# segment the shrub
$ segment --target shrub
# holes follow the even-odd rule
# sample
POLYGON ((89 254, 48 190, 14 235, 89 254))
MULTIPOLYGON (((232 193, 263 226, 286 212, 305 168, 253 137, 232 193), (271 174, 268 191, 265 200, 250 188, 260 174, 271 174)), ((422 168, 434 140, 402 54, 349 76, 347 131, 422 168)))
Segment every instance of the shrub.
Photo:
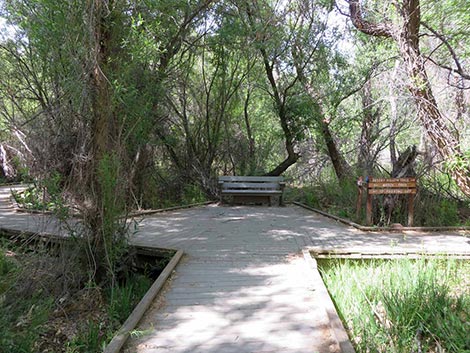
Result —
POLYGON ((422 191, 415 202, 415 223, 424 226, 457 226, 461 223, 459 218, 458 209, 458 202, 455 200, 439 197, 422 191))

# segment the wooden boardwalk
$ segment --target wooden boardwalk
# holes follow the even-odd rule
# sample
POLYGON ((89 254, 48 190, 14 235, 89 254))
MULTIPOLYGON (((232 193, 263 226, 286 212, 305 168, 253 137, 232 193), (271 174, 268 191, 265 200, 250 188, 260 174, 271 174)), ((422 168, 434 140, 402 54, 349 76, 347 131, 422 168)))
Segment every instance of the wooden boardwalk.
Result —
MULTIPOLYGON (((185 255, 172 277, 142 320, 134 336, 128 342, 124 352, 213 353, 245 352, 268 353, 312 353, 341 352, 340 346, 344 345, 331 328, 330 315, 325 311, 323 289, 316 272, 309 267, 301 255, 301 250, 307 248, 317 250, 344 250, 360 252, 409 252, 470 253, 470 241, 468 237, 449 232, 440 234, 409 234, 364 233, 337 223, 296 206, 267 208, 259 207, 221 207, 212 205, 155 215, 139 221, 139 230, 131 239, 133 244, 164 248, 183 249, 185 255)), ((61 229, 48 217, 18 213, 11 208, 8 201, 9 188, 0 188, 0 227, 13 229, 59 233, 61 229)))
POLYGON ((132 241, 137 244, 182 249, 187 254, 166 289, 155 302, 138 327, 145 335, 130 340, 126 352, 222 353, 229 352, 284 352, 288 353, 339 352, 341 344, 333 331, 325 309, 319 281, 300 255, 301 249, 347 249, 366 252, 372 250, 380 252, 405 251, 470 252, 470 245, 467 238, 453 234, 404 236, 400 234, 366 234, 341 225, 299 207, 221 207, 211 206, 163 214, 146 219, 140 224, 141 230, 132 241))
POLYGON ((305 243, 300 234, 296 234, 290 228, 294 211, 290 208, 256 208, 242 207, 234 208, 209 206, 146 219, 140 226, 147 232, 138 234, 134 242, 149 245, 183 249, 186 255, 164 292, 141 322, 139 329, 147 333, 138 339, 131 339, 126 352, 193 352, 236 353, 253 352, 284 352, 289 353, 312 352, 340 352, 338 341, 330 329, 328 317, 316 295, 312 274, 301 254, 301 250, 305 243))

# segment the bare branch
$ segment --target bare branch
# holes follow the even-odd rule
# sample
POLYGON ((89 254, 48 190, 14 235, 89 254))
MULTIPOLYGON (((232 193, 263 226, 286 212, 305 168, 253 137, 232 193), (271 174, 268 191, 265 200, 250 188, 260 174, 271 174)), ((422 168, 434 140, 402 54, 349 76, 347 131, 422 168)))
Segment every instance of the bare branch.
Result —
POLYGON ((334 2, 335 7, 340 14, 347 17, 351 17, 352 16, 348 13, 343 11, 339 6, 335 0, 335 4, 334 2))
POLYGON ((364 19, 359 0, 346 0, 349 4, 349 10, 353 25, 360 31, 366 34, 378 37, 394 38, 395 32, 392 25, 388 23, 373 23, 368 21, 364 19))
POLYGON ((455 51, 450 44, 446 38, 435 30, 425 23, 422 23, 422 25, 438 38, 446 47, 450 53, 455 64, 457 69, 452 68, 446 65, 438 63, 429 57, 427 58, 435 64, 445 69, 457 74, 466 80, 470 80, 470 75, 465 72, 461 64, 455 51))
POLYGON ((470 75, 463 72, 459 72, 458 70, 444 64, 436 62, 435 60, 430 57, 426 57, 427 61, 428 60, 437 66, 438 66, 453 73, 457 74, 461 77, 466 80, 470 80, 470 75))

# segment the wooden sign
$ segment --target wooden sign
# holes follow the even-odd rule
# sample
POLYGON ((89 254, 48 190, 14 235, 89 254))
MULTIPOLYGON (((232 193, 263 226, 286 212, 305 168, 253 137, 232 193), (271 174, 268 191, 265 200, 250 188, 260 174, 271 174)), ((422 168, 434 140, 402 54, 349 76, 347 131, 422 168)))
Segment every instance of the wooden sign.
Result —
POLYGON ((416 183, 416 178, 369 178, 369 183, 378 182, 396 183, 407 182, 412 182, 416 183))
POLYGON ((368 189, 368 194, 373 195, 393 194, 416 194, 416 189, 393 189, 395 188, 389 189, 384 188, 382 189, 368 189))
MULTIPOLYGON (((413 222, 414 202, 414 198, 417 191, 416 178, 368 178, 368 181, 366 185, 367 191, 366 218, 367 225, 372 225, 372 195, 408 195, 408 226, 412 226, 413 222)), ((359 215, 360 211, 362 195, 362 188, 363 182, 362 177, 358 180, 359 192, 357 206, 357 215, 359 215)))
POLYGON ((416 188, 416 182, 395 182, 397 183, 389 182, 370 182, 368 183, 368 187, 369 189, 382 188, 416 188))

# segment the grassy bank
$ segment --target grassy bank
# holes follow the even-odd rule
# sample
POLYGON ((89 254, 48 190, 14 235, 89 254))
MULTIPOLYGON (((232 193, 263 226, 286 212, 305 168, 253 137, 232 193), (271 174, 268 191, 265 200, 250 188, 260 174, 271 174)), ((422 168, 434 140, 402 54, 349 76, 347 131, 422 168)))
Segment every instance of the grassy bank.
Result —
POLYGON ((126 319, 151 285, 152 280, 144 275, 135 274, 124 279, 114 288, 102 288, 86 281, 87 275, 80 271, 73 256, 52 256, 44 249, 22 248, 9 241, 1 240, 0 247, 0 352, 19 353, 42 352, 90 353, 102 351, 103 347, 112 337, 114 333, 126 319))
POLYGON ((365 261, 319 260, 322 275, 325 283, 334 301, 358 353, 374 353, 447 352, 470 353, 470 262, 446 259, 420 260, 371 260, 365 261))

